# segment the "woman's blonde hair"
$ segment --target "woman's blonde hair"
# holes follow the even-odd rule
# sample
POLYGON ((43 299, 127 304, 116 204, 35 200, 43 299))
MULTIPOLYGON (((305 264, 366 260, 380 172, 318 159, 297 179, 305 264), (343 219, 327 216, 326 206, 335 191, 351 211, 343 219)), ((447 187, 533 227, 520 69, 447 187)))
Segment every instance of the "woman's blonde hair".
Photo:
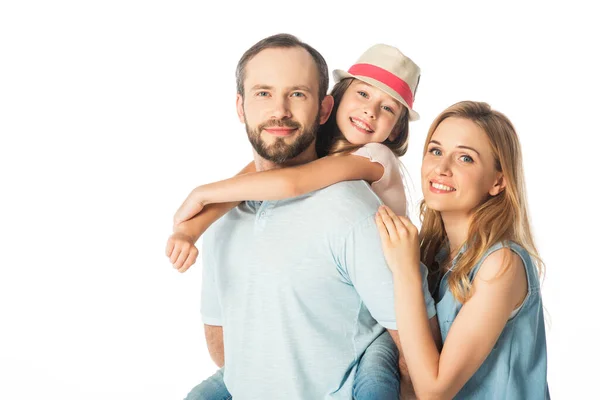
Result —
MULTIPOLYGON (((531 254, 540 274, 543 274, 544 265, 538 254, 531 231, 528 213, 520 143, 516 132, 511 122, 504 114, 492 109, 486 102, 463 101, 450 106, 438 116, 430 127, 425 144, 423 156, 426 154, 429 142, 440 123, 450 117, 467 119, 473 122, 486 134, 492 149, 496 170, 502 173, 506 186, 497 196, 490 196, 471 213, 466 250, 459 258, 449 276, 449 288, 456 299, 463 303, 471 297, 471 285, 469 274, 479 260, 490 247, 496 243, 510 240, 520 245, 531 254)), ((422 226, 420 235, 421 239, 421 261, 430 268, 431 283, 439 281, 444 272, 435 260, 437 254, 448 242, 440 212, 427 208, 424 199, 420 205, 422 226)))
MULTIPOLYGON (((344 136, 337 125, 336 118, 337 112, 342 98, 354 79, 352 78, 346 78, 336 83, 332 89, 331 94, 334 99, 334 106, 327 122, 322 126, 317 135, 316 148, 318 156, 321 157, 328 155, 339 155, 352 153, 364 145, 351 144, 344 136)), ((407 108, 402 106, 400 115, 389 136, 396 135, 393 141, 385 140, 382 144, 386 145, 397 157, 404 155, 408 149, 409 121, 409 114, 407 108)))

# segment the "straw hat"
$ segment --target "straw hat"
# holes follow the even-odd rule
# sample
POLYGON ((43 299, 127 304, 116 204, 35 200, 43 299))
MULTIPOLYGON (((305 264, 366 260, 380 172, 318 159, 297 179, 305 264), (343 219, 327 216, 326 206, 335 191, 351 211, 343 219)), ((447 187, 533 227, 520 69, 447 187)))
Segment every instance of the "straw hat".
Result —
POLYGON ((381 90, 391 96, 409 109, 409 120, 413 121, 419 119, 419 115, 413 108, 414 96, 416 92, 420 77, 420 68, 409 58, 402 53, 395 47, 383 44, 376 44, 363 53, 354 65, 353 65, 346 71, 338 69, 333 71, 333 76, 336 83, 345 78, 355 78, 371 85, 381 90))

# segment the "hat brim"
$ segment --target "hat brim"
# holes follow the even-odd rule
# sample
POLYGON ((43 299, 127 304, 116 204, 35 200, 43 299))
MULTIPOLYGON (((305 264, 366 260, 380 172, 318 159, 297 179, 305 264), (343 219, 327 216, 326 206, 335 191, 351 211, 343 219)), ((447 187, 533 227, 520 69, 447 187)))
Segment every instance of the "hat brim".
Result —
POLYGON ((364 82, 377 88, 381 90, 402 104, 408 109, 410 121, 415 121, 420 119, 419 114, 410 107, 408 105, 404 99, 395 91, 388 86, 376 80, 369 77, 361 76, 356 76, 349 73, 343 70, 337 69, 333 71, 334 80, 336 83, 344 79, 349 78, 353 78, 364 82))

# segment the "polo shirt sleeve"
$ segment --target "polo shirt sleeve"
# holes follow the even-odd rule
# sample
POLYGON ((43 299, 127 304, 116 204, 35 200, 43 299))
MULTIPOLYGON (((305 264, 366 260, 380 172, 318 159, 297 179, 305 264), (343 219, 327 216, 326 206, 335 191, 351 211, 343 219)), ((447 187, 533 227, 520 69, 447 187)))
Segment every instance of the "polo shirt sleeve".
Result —
POLYGON ((214 257, 211 256, 211 241, 207 231, 203 239, 202 254, 202 280, 201 303, 201 312, 203 323, 207 325, 222 326, 222 312, 220 303, 215 271, 216 267, 214 257))
MULTIPOLYGON (((353 227, 346 237, 342 246, 341 264, 342 270, 346 271, 348 280, 352 283, 362 300, 373 317, 377 322, 386 328, 397 330, 394 306, 394 292, 392 276, 384 257, 381 241, 375 221, 375 217, 373 214, 353 227)), ((429 319, 436 315, 435 304, 428 288, 427 279, 427 269, 421 263, 422 288, 427 311, 427 315, 429 319)))

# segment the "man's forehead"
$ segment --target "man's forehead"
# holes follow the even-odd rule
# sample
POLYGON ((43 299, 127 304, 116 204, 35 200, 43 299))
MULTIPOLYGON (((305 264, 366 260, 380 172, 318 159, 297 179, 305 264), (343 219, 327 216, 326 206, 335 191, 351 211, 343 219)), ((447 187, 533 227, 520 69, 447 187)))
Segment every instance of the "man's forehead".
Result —
POLYGON ((311 91, 318 91, 319 81, 319 74, 315 61, 307 51, 300 47, 295 47, 291 48, 279 48, 265 49, 252 58, 246 66, 244 87, 247 89, 261 85, 275 88, 286 88, 303 87, 311 91))

